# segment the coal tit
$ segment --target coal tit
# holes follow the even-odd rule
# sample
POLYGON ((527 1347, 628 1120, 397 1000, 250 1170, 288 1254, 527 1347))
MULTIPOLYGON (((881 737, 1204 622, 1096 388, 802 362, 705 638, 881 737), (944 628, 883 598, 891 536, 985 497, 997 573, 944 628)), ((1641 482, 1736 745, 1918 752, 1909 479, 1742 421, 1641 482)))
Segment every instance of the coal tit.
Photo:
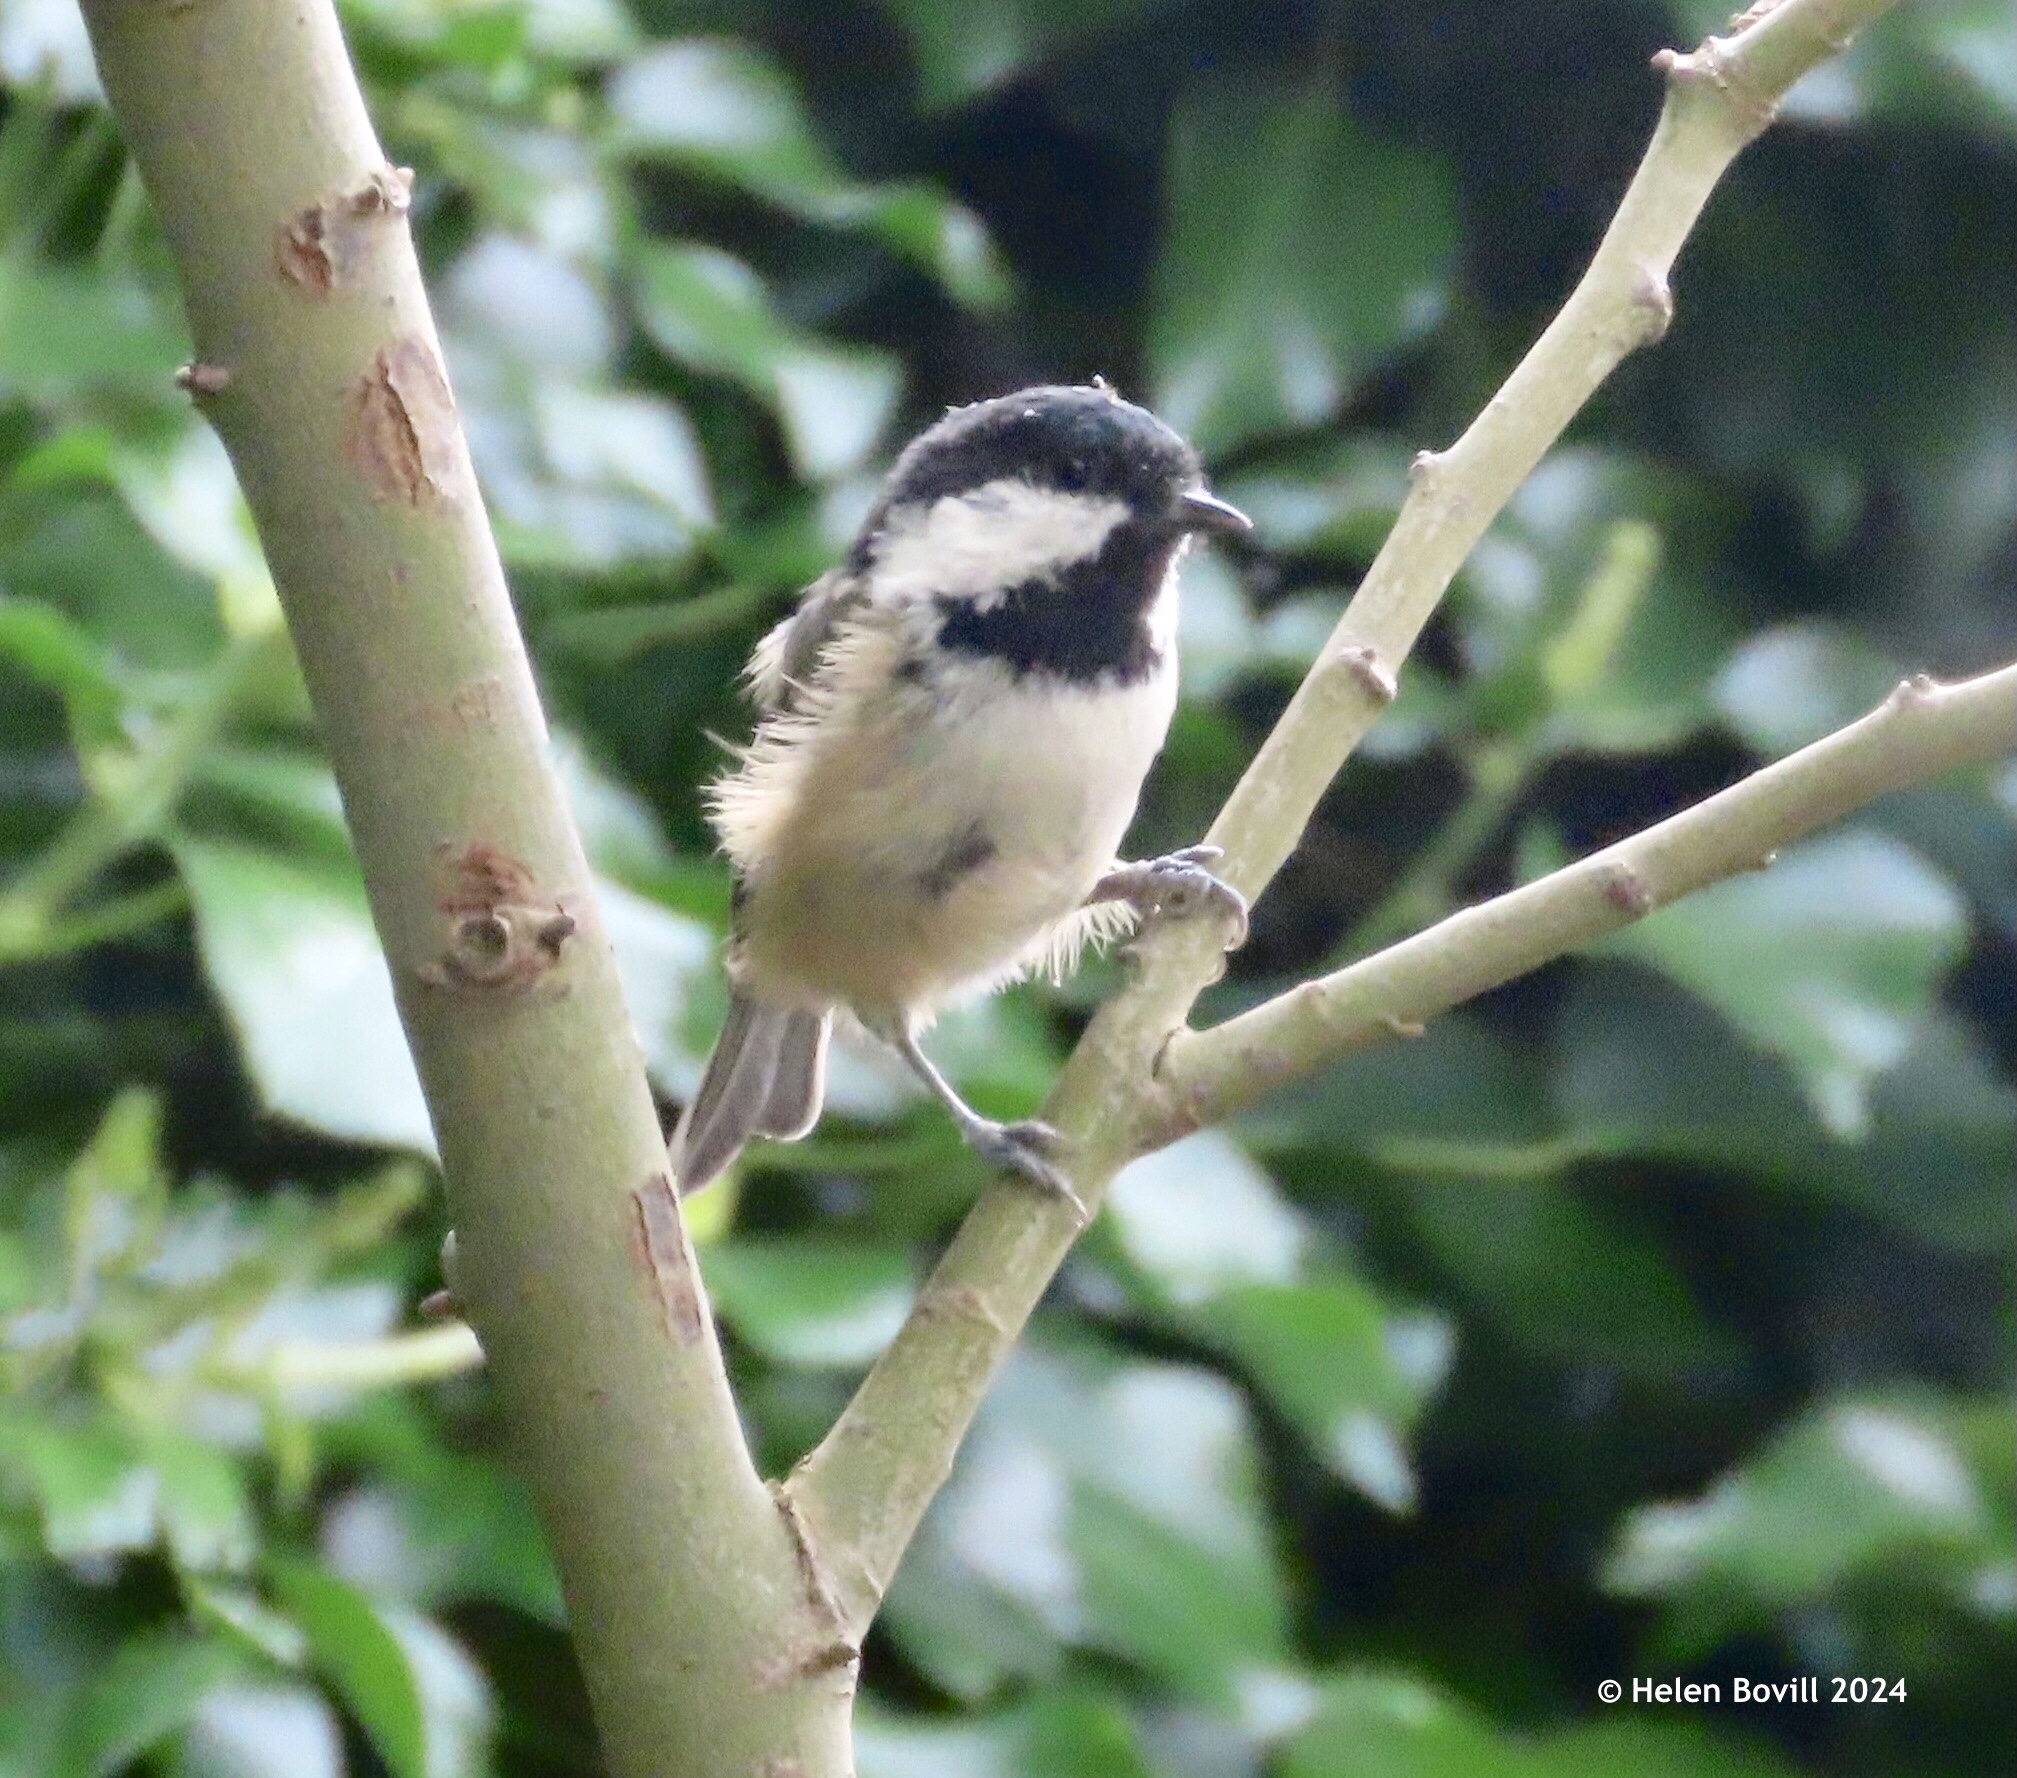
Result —
POLYGON ((729 1013, 702 1080, 672 1139, 672 1165, 685 1192, 712 1181, 751 1135, 801 1138, 819 1117, 832 1017, 843 1008, 897 1050, 983 1158, 1070 1197, 1052 1129, 1038 1121, 1001 1125, 972 1111, 921 1050, 917 1037, 939 1010, 1036 969, 1068 970, 1084 943, 1111 940, 1144 915, 1218 911, 1237 945, 1247 925, 1244 901, 1210 872, 1211 847, 1128 865, 1115 856, 1175 710, 1176 567, 1194 533, 1245 531, 1249 520, 1205 488, 1197 452, 1161 420, 1101 387, 1040 387, 952 411, 902 451, 848 554, 756 648, 747 676, 761 718, 735 769, 710 789, 711 818, 734 870, 729 1013))

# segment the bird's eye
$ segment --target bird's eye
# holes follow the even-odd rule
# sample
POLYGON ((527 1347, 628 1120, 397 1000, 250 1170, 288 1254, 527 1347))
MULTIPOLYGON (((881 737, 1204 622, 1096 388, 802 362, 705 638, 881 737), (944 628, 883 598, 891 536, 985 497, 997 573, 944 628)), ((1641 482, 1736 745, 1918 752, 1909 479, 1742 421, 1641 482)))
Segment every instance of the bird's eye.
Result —
POLYGON ((1090 482, 1090 466, 1084 458, 1073 457, 1066 459, 1058 465, 1057 478, 1058 485, 1062 490, 1074 492, 1084 490, 1090 482))

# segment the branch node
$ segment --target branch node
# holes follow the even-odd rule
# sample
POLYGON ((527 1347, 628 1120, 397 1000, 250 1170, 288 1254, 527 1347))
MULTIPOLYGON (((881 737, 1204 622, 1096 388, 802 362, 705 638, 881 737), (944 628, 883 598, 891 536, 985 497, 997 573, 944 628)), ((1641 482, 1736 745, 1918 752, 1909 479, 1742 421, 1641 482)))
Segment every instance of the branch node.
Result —
POLYGON ((1397 681, 1393 672, 1374 647, 1368 644, 1354 644, 1343 649, 1338 657, 1348 673, 1383 706, 1392 704, 1398 693, 1397 681))
POLYGON ((1425 1035, 1426 1026, 1422 1021, 1405 1018, 1391 1012, 1384 1012, 1378 1015, 1378 1023, 1391 1036, 1403 1039, 1419 1039, 1425 1035))
POLYGON ((1886 701, 1886 708, 1893 710, 1902 710, 1922 705, 1941 689, 1938 683, 1931 675, 1920 671, 1899 682, 1886 701))
MULTIPOLYGON (((1693 53, 1683 54, 1667 48, 1654 56, 1652 65, 1666 77, 1671 95, 1691 90, 1714 94, 1744 142, 1754 138, 1772 124, 1778 109, 1778 94, 1755 87, 1745 61, 1731 54, 1732 39, 1710 35, 1693 53)), ((1733 27, 1756 22, 1747 15, 1732 21, 1733 27)))
POLYGON ((1637 324, 1634 345, 1642 348, 1654 345, 1663 339, 1671 324, 1674 313, 1674 302, 1669 285, 1657 268, 1647 265, 1639 268, 1632 287, 1632 310, 1637 324))
POLYGON ((1771 869, 1778 861, 1778 854, 1776 850, 1768 850, 1752 861, 1747 868, 1753 871, 1763 871, 1771 869))
POLYGON ((458 849, 449 844, 437 849, 436 870, 447 879, 436 904, 451 924, 441 957, 420 967, 421 980, 433 987, 466 986, 517 990, 528 986, 559 964, 565 941, 579 929, 576 916, 556 900, 540 899, 528 867, 497 848, 480 841, 458 849))
POLYGON ((173 382, 178 389, 198 399, 218 394, 232 383, 234 373, 229 367, 200 361, 194 361, 180 366, 174 373, 173 382))
POLYGON ((1641 872, 1630 863, 1620 860, 1608 864, 1604 869, 1603 895, 1610 905, 1636 919, 1644 916, 1658 907, 1657 898, 1641 872))
POLYGON ((361 182, 344 194, 344 205, 351 213, 361 216, 377 215, 396 216, 406 214, 410 209, 414 175, 412 168, 387 165, 372 169, 361 182))
POLYGON ((418 1306, 420 1315, 428 1319, 446 1319, 461 1318, 463 1313, 457 1287, 458 1242, 454 1229, 450 1229, 444 1237, 439 1254, 439 1266, 443 1286, 425 1296, 418 1306))
POLYGON ((1409 463, 1408 474, 1411 481, 1419 485, 1429 482, 1447 461, 1447 454, 1428 449, 1423 449, 1416 452, 1409 463))

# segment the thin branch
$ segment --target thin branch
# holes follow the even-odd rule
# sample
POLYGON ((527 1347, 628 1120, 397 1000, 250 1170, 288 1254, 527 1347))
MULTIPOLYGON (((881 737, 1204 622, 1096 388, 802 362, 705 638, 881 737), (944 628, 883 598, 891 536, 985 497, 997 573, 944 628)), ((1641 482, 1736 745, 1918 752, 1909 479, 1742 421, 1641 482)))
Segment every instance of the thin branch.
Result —
POLYGON ((1668 820, 1512 892, 1470 908, 1373 957, 1290 991, 1209 1031, 1178 1033, 1166 1055, 1160 1079, 1187 1123, 1215 1123, 1350 1050, 1416 1027, 1452 1006, 1602 937, 1717 881, 1764 864, 1779 849, 1892 791, 2017 748, 2017 665, 1959 684, 1941 687, 1922 677, 1906 681, 1873 713, 1668 820))
MULTIPOLYGON (((1444 453, 1423 452, 1397 522, 1327 644, 1206 837, 1225 850, 1224 871, 1252 900, 1295 848, 1319 798, 1394 693, 1394 676, 1463 562, 1511 495, 1622 358, 1663 335, 1671 313, 1668 273, 1712 189, 1739 151, 1767 125, 1785 89, 1898 0, 1784 0, 1742 15, 1731 37, 1658 58, 1668 91, 1650 146, 1584 277, 1549 327, 1463 436, 1444 453)), ((828 1435, 787 1483, 850 1624, 868 1623, 922 1514, 944 1480, 982 1394, 1080 1230, 1070 1206, 1000 1183, 975 1206, 904 1326, 828 1435)), ((1157 929, 1142 942, 1137 979, 1097 1014, 1052 1095, 1049 1116, 1072 1140, 1071 1171, 1080 1196, 1094 1206, 1118 1166, 1192 1126, 1192 1114, 1155 1075, 1158 1061, 1223 961, 1205 924, 1157 929)))
MULTIPOLYGON (((577 1648, 612 1778, 747 1778, 761 1771, 838 1778, 849 1771, 850 1672, 824 1658, 833 1638, 806 1585, 803 1547, 748 1455, 676 1199, 649 1090, 445 372, 406 218, 412 175, 384 163, 329 0, 84 1, 103 84, 174 254, 198 357, 178 379, 225 441, 257 523, 335 772, 437 1135, 457 1241, 455 1286, 483 1348, 560 1571, 577 1648)), ((439 1332, 415 1336, 402 1358, 457 1359, 467 1346, 439 1332)))
MULTIPOLYGON (((0 963, 51 956, 98 941, 97 925, 110 911, 101 907, 66 920, 71 903, 119 857, 137 843, 155 836, 174 810, 199 756, 220 732, 270 643, 260 635, 234 635, 181 706, 138 746, 111 783, 95 787, 61 834, 0 892, 0 963)), ((121 929, 115 920, 105 935, 116 936, 121 929)))
POLYGON ((443 1379, 467 1372, 483 1364, 483 1353, 471 1328, 457 1321, 441 1326, 397 1333, 377 1339, 346 1342, 299 1340, 278 1343, 256 1363, 246 1367, 248 1379, 267 1383, 282 1390, 362 1391, 443 1379))

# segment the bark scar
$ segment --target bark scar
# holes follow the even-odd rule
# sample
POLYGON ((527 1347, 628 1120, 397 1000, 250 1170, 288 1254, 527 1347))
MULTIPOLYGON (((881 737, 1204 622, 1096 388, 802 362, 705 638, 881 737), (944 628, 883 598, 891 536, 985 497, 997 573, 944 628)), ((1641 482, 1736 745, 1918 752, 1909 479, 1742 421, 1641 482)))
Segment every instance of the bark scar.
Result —
POLYGON ((691 1346, 705 1333, 705 1312, 670 1176, 657 1172, 632 1194, 633 1215, 632 1247, 635 1260, 651 1281, 667 1331, 682 1345, 691 1346))
POLYGON ((783 1653, 761 1664, 756 1677, 759 1690, 774 1690, 803 1679, 838 1670, 852 1670, 859 1661, 859 1640, 847 1634, 844 1612, 827 1579, 802 1510, 788 1482, 767 1484, 790 1539, 812 1620, 809 1635, 790 1635, 783 1653))
POLYGON ((1641 872, 1629 862, 1615 861, 1606 868, 1603 878, 1603 895, 1610 905, 1635 919, 1650 913, 1659 905, 1654 891, 1641 872))
POLYGON ((461 437, 453 396, 433 345, 418 334, 404 334, 381 348, 351 388, 343 424, 346 456, 380 495, 417 507, 449 493, 461 464, 461 437))
POLYGON ((344 279, 360 241, 353 239, 358 224, 365 219, 402 216, 410 209, 414 173, 408 168, 379 166, 343 192, 308 203, 282 223, 275 236, 274 257, 277 269, 285 279, 318 300, 328 298, 344 279))
POLYGON ((337 248, 331 237, 329 206, 318 201, 304 207, 280 226, 275 239, 274 262, 283 277, 316 298, 327 298, 338 282, 337 248))

